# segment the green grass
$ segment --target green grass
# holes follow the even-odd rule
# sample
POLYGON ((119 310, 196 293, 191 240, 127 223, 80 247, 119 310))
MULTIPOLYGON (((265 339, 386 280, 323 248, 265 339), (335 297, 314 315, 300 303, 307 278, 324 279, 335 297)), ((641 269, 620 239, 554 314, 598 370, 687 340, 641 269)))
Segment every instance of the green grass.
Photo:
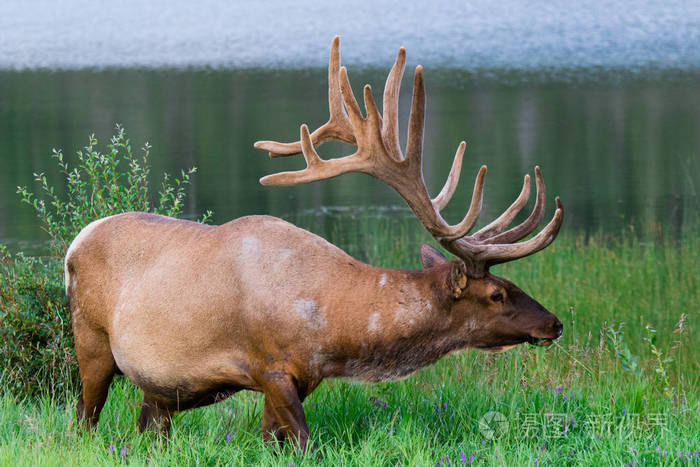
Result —
MULTIPOLYGON (((278 451, 261 443, 259 431, 263 403, 260 394, 244 392, 218 404, 176 415, 168 441, 153 434, 139 434, 135 428, 140 402, 139 390, 122 377, 115 379, 96 433, 87 433, 74 426, 74 394, 68 394, 69 406, 47 397, 22 400, 6 392, 0 398, 0 465, 99 465, 103 464, 164 465, 429 465, 461 465, 460 453, 478 465, 688 465, 700 465, 700 355, 697 334, 700 239, 694 231, 678 241, 644 242, 629 234, 609 239, 599 235, 588 239, 565 234, 549 248, 533 257, 494 268, 493 273, 509 278, 561 318, 565 333, 556 345, 546 349, 523 346, 498 355, 469 351, 448 357, 402 382, 368 385, 328 379, 304 402, 315 448, 302 457, 289 449, 278 451), (478 425, 480 418, 490 410, 503 414, 508 430, 488 440, 478 425), (677 324, 684 313, 689 315, 680 328, 677 324)), ((415 222, 360 221, 352 228, 336 229, 330 239, 354 255, 378 266, 418 267, 418 242, 428 240, 415 222)))

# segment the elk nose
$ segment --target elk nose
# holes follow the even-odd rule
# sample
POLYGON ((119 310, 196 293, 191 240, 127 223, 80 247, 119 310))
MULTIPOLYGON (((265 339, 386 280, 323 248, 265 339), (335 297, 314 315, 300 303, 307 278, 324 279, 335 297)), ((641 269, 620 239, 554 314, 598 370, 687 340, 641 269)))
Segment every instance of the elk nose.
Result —
POLYGON ((563 324, 557 319, 556 318, 553 324, 553 330, 555 333, 557 338, 561 336, 563 331, 563 324))

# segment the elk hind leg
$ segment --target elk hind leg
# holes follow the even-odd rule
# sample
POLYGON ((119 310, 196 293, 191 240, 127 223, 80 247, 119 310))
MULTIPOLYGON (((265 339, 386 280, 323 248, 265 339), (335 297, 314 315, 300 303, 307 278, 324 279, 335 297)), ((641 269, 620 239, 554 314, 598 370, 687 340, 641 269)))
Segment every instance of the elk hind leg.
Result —
POLYGON ((94 428, 97 424, 102 409, 108 395, 110 385, 116 370, 116 364, 112 355, 107 336, 103 333, 83 329, 76 334, 76 354, 78 362, 82 389, 76 408, 77 419, 79 423, 84 422, 90 428, 94 428))
POLYGON ((172 412, 168 409, 159 404, 152 398, 145 394, 138 420, 138 428, 141 433, 148 429, 152 429, 166 435, 169 432, 171 424, 172 412))

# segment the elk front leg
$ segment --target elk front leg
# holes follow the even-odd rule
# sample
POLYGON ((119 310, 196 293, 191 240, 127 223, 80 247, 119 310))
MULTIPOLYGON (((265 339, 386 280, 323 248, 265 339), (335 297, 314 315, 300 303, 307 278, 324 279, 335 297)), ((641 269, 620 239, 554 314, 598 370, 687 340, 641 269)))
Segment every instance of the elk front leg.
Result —
POLYGON ((284 436, 280 428, 280 426, 274 413, 269 397, 265 396, 264 408, 262 418, 262 437, 265 442, 275 442, 278 444, 284 443, 284 436))
POLYGON ((263 439, 272 440, 272 436, 278 440, 284 439, 293 443, 302 451, 306 449, 309 433, 301 400, 298 393, 298 389, 291 376, 284 374, 266 375, 263 387, 263 391, 265 395, 265 405, 263 415, 263 439))

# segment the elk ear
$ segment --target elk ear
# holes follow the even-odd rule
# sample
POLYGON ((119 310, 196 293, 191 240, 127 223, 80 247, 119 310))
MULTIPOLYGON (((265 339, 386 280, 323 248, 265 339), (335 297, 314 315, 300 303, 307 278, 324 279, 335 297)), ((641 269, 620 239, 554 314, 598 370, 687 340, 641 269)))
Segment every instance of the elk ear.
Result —
POLYGON ((420 248, 420 256, 422 265, 424 269, 428 269, 440 264, 444 264, 448 262, 448 261, 438 250, 431 246, 425 243, 421 243, 420 248))
POLYGON ((448 289, 454 298, 459 298, 467 287, 468 281, 465 264, 460 260, 452 261, 447 281, 448 289))

